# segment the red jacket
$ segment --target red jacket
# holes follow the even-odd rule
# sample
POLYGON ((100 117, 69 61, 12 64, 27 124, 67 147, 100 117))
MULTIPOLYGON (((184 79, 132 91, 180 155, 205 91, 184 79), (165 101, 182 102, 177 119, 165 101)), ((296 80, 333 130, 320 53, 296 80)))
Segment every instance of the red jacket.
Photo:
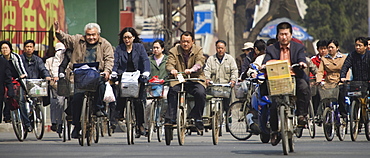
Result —
MULTIPOLYGON (((312 57, 311 60, 317 67, 318 68, 319 68, 321 60, 321 58, 317 53, 317 55, 312 57)), ((324 72, 323 80, 326 76, 326 72, 324 72)), ((311 74, 310 73, 310 78, 313 77, 315 77, 311 74)))

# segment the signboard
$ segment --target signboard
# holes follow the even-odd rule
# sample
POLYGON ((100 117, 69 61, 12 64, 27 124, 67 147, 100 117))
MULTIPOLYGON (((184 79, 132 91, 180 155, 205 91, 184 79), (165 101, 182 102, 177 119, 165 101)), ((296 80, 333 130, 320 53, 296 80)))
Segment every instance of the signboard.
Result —
POLYGON ((213 34, 214 21, 213 16, 213 11, 195 11, 194 14, 194 30, 195 34, 207 34, 205 33, 213 34))

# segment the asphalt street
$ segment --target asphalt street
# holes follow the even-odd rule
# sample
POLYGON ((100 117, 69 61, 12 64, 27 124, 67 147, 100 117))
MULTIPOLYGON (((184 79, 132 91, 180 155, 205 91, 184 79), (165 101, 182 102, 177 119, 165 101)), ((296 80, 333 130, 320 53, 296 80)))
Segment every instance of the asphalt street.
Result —
MULTIPOLYGON (((80 146, 75 138, 70 141, 64 142, 58 137, 56 133, 47 132, 42 140, 37 140, 31 132, 25 141, 19 142, 11 131, 0 133, 0 158, 12 158, 25 157, 29 158, 48 157, 52 158, 83 157, 95 158, 106 157, 123 157, 144 158, 148 157, 155 158, 171 158, 175 157, 198 158, 251 158, 256 157, 260 158, 275 157, 284 157, 281 144, 274 146, 270 144, 263 144, 256 135, 245 141, 239 141, 232 137, 229 133, 225 133, 220 137, 218 145, 213 145, 211 132, 207 132, 202 137, 194 134, 186 137, 184 146, 179 146, 176 135, 170 146, 166 146, 164 141, 160 142, 153 140, 148 144, 147 137, 142 137, 135 140, 135 145, 127 145, 126 133, 120 132, 116 132, 110 137, 106 136, 100 139, 99 143, 88 146, 80 146)), ((350 157, 357 158, 370 158, 370 144, 362 132, 358 137, 356 142, 351 142, 350 135, 346 135, 344 142, 335 137, 330 143, 325 138, 321 127, 319 127, 315 138, 311 139, 308 135, 308 131, 304 130, 303 136, 295 140, 295 151, 287 156, 296 157, 310 157, 314 158, 321 157, 346 158, 350 157)))

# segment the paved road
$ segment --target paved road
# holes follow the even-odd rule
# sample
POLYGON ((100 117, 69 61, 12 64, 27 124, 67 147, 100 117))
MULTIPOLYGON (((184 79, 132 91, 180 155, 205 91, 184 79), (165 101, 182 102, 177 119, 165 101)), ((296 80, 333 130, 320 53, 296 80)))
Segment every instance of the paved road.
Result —
MULTIPOLYGON (((67 157, 119 157, 142 158, 146 157, 163 158, 183 157, 190 158, 237 158, 256 157, 260 158, 269 157, 285 157, 282 152, 281 144, 274 146, 261 143, 258 136, 252 136, 248 141, 236 141, 230 134, 226 133, 221 137, 218 145, 212 145, 212 139, 210 131, 202 136, 192 135, 186 137, 185 146, 179 146, 177 142, 177 136, 170 146, 166 146, 164 142, 152 141, 150 144, 145 137, 136 139, 134 145, 127 145, 126 137, 126 133, 117 132, 111 137, 107 137, 101 138, 99 143, 83 147, 79 146, 77 140, 68 141, 63 143, 60 138, 59 139, 55 133, 47 132, 42 140, 37 140, 31 132, 28 137, 23 143, 16 140, 15 135, 11 132, 2 132, 0 135, 0 158, 27 157, 27 158, 40 157, 48 157, 52 158, 67 157)), ((290 153, 289 156, 298 157, 310 157, 314 158, 321 157, 325 157, 346 158, 351 157, 356 158, 361 157, 366 158, 370 158, 370 143, 363 134, 359 135, 358 141, 352 142, 349 135, 346 135, 345 141, 341 142, 336 138, 331 142, 326 141, 321 129, 319 127, 316 139, 311 139, 308 135, 307 130, 304 130, 303 137, 296 140, 294 153, 290 153)))

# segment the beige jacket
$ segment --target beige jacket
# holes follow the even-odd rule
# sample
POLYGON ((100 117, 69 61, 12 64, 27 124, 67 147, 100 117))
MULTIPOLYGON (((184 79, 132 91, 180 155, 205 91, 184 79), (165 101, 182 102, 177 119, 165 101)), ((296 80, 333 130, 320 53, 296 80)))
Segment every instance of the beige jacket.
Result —
MULTIPOLYGON (((56 37, 67 47, 65 48, 69 48, 73 50, 70 62, 66 71, 71 71, 73 67, 73 64, 78 63, 85 63, 85 57, 86 47, 87 43, 83 35, 78 34, 76 35, 70 35, 60 31, 60 33, 56 33, 56 37)), ((109 42, 105 39, 101 37, 100 37, 98 41, 98 44, 96 52, 96 62, 99 62, 99 70, 101 71, 105 71, 111 73, 112 71, 113 66, 114 62, 114 55, 113 48, 109 42)))
POLYGON ((231 80, 236 81, 238 76, 238 69, 236 63, 234 59, 231 55, 227 54, 225 54, 224 59, 223 57, 221 64, 216 56, 217 54, 214 55, 210 56, 207 61, 204 70, 205 78, 211 80, 215 83, 229 83, 231 80))
MULTIPOLYGON (((184 72, 186 68, 187 69, 191 69, 195 64, 199 64, 200 68, 196 73, 192 73, 190 77, 193 78, 198 78, 204 80, 205 80, 205 76, 203 71, 202 68, 204 64, 204 62, 203 49, 199 46, 193 44, 191 52, 189 56, 189 57, 187 65, 185 65, 183 55, 182 57, 182 52, 184 52, 180 45, 176 45, 176 46, 170 49, 166 65, 166 70, 169 72, 175 69, 179 72, 184 72)), ((170 83, 171 88, 180 82, 175 81, 170 83)), ((205 87, 206 87, 206 83, 198 81, 205 87)), ((172 75, 168 76, 171 78, 172 75)))
MULTIPOLYGON (((327 56, 320 58, 322 59, 320 64, 319 69, 316 75, 316 82, 321 82, 324 74, 324 71, 327 72, 325 79, 325 82, 328 83, 338 83, 340 80, 340 72, 345 60, 347 56, 343 54, 338 54, 334 59, 326 57, 327 56)), ((348 72, 346 76, 346 77, 349 81, 350 77, 350 73, 348 72)))

